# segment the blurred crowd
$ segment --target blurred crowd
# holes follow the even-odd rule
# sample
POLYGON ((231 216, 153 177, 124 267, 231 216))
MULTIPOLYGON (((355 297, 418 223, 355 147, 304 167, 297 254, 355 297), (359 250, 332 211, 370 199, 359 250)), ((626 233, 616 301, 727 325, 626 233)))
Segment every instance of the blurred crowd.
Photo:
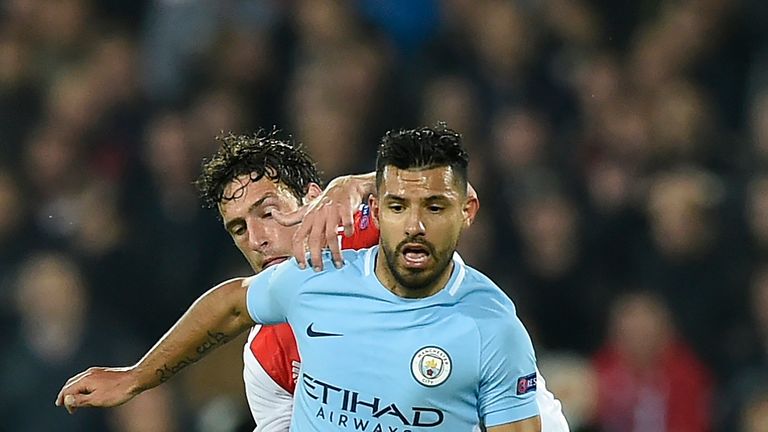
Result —
POLYGON ((0 431, 245 431, 252 427, 242 392, 240 346, 237 342, 117 410, 84 410, 71 417, 52 402, 67 377, 91 365, 126 365, 135 361, 204 290, 220 280, 250 272, 212 211, 202 210, 192 183, 202 161, 217 148, 216 134, 277 128, 309 149, 328 180, 340 174, 372 171, 377 141, 387 129, 430 125, 440 120, 462 133, 471 155, 470 179, 481 197, 481 215, 459 245, 465 261, 487 273, 511 296, 534 339, 542 371, 560 399, 574 431, 627 432, 768 431, 768 31, 768 3, 758 0, 260 0, 4 0, 0 5, 0 323, 7 337, 0 361, 0 431))

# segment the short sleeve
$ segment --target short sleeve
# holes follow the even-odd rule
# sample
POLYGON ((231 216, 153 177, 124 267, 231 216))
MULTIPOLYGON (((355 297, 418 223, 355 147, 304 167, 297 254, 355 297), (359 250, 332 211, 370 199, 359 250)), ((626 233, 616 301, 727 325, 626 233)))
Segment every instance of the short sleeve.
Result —
POLYGON ((292 303, 306 278, 305 274, 309 270, 300 270, 294 258, 274 267, 270 267, 252 278, 247 291, 247 309, 250 316, 255 322, 263 324, 275 324, 287 322, 287 317, 292 303))
POLYGON ((518 318, 513 314, 509 319, 496 319, 485 321, 481 329, 482 344, 481 351, 479 401, 479 413, 486 426, 494 426, 526 419, 539 414, 536 398, 536 359, 530 338, 526 330, 518 318))

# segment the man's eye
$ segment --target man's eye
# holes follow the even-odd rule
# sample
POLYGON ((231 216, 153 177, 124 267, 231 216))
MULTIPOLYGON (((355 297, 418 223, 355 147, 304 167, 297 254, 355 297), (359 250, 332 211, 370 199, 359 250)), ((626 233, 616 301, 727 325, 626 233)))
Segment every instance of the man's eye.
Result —
POLYGON ((236 236, 240 236, 244 235, 246 231, 245 227, 239 227, 232 230, 232 234, 236 236))
POLYGON ((272 217, 272 212, 271 211, 264 213, 262 216, 263 219, 271 219, 272 217))
POLYGON ((428 207, 429 211, 433 213, 438 213, 443 210, 443 208, 442 206, 432 205, 428 207))
POLYGON ((390 210, 396 213, 402 212, 404 210, 404 206, 397 204, 393 204, 389 206, 389 208, 390 210))

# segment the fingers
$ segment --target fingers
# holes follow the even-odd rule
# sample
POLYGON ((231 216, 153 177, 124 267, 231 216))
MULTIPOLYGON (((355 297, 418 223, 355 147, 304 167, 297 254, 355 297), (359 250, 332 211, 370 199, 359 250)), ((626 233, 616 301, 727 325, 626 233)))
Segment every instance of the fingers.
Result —
POLYGON ((55 403, 56 406, 61 406, 64 402, 63 398, 66 392, 71 392, 71 388, 73 384, 81 380, 85 376, 89 373, 89 370, 86 370, 68 379, 67 381, 58 394, 55 403))
POLYGON ((344 262, 338 237, 339 231, 337 226, 342 225, 346 236, 354 235, 354 207, 339 205, 327 205, 312 215, 307 215, 302 223, 302 228, 307 227, 302 233, 308 241, 307 243, 314 271, 319 271, 323 269, 322 255, 323 249, 327 246, 330 250, 332 259, 336 268, 343 268, 344 262))
POLYGON ((305 240, 306 236, 305 232, 307 227, 303 224, 296 232, 293 237, 292 244, 292 253, 301 269, 305 269, 307 265, 306 258, 306 247, 305 240))
MULTIPOLYGON (((344 230, 344 235, 347 237, 351 237, 354 233, 354 213, 356 208, 355 206, 351 206, 346 208, 340 209, 339 213, 341 221, 341 225, 344 230)), ((329 241, 330 244, 330 238, 329 241)))
POLYGON ((279 224, 285 226, 293 226, 297 224, 301 223, 309 208, 309 205, 305 205, 292 212, 282 212, 278 210, 273 210, 272 215, 273 219, 279 224))
POLYGON ((358 200, 349 198, 349 191, 332 187, 326 190, 326 195, 317 198, 312 202, 291 213, 282 213, 273 211, 272 215, 275 220, 282 225, 289 226, 300 224, 293 238, 292 252, 300 268, 305 269, 307 265, 307 255, 305 251, 309 250, 310 263, 315 271, 323 270, 322 252, 325 247, 329 247, 334 264, 337 268, 343 266, 343 258, 337 235, 337 227, 341 225, 345 236, 350 237, 354 234, 354 215, 357 208, 358 200))
POLYGON ((322 250, 326 244, 325 237, 325 233, 324 220, 320 219, 312 228, 311 232, 309 234, 307 243, 310 253, 311 263, 315 272, 322 271, 323 267, 322 256, 322 250))
POLYGON ((77 409, 87 407, 91 407, 95 405, 93 405, 91 395, 87 394, 67 394, 64 398, 64 405, 69 414, 73 414, 77 409))
POLYGON ((326 241, 331 253, 332 259, 336 268, 341 268, 343 265, 343 258, 341 253, 340 242, 338 236, 337 229, 335 224, 326 224, 326 231, 325 233, 326 241))
POLYGON ((76 381, 64 387, 59 394, 55 403, 56 406, 64 406, 68 413, 73 414, 77 408, 91 406, 90 398, 92 390, 83 383, 76 381))
POLYGON ((70 414, 74 413, 77 408, 77 401, 74 395, 69 394, 64 397, 64 404, 65 408, 69 414, 70 414))
POLYGON ((65 408, 69 414, 71 414, 75 411, 76 407, 76 400, 74 396, 69 394, 65 396, 63 401, 65 408))

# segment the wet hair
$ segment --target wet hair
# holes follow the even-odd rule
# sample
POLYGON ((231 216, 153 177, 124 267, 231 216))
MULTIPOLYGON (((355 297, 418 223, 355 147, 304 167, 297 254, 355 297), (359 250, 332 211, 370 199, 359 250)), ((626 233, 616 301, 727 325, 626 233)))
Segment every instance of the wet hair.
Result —
POLYGON ((266 176, 270 180, 284 184, 300 202, 308 190, 310 183, 315 183, 322 186, 320 174, 313 159, 298 145, 289 140, 284 140, 277 137, 278 131, 267 132, 260 130, 252 135, 236 135, 232 133, 216 137, 220 144, 219 149, 210 158, 203 161, 201 174, 195 182, 200 194, 203 206, 207 208, 215 208, 218 204, 226 202, 242 195, 245 185, 226 196, 224 192, 228 184, 241 175, 249 175, 252 183, 266 176))
POLYGON ((434 127, 421 127, 416 129, 388 131, 382 139, 377 152, 376 169, 376 186, 380 187, 383 177, 384 168, 391 165, 401 169, 415 169, 422 170, 446 166, 450 166, 460 187, 465 191, 467 182, 467 168, 469 159, 468 154, 462 143, 461 135, 448 127, 445 123, 441 122, 434 127))

